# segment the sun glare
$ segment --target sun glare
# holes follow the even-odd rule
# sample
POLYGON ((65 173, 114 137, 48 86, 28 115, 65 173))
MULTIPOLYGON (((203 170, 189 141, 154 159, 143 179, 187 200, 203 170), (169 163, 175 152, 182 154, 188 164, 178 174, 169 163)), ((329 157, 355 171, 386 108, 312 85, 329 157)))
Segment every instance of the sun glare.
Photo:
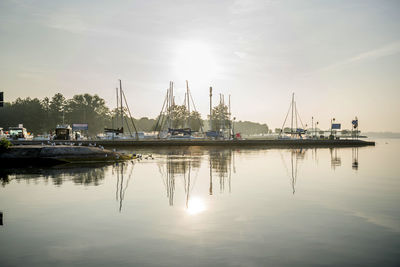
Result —
POLYGON ((218 68, 216 62, 212 49, 209 45, 199 42, 186 42, 177 47, 177 54, 175 64, 175 71, 177 75, 181 78, 185 80, 211 80, 217 73, 218 68))
POLYGON ((188 205, 186 210, 188 214, 193 215, 199 214, 199 213, 203 212, 206 208, 203 200, 199 198, 193 198, 189 200, 188 205))

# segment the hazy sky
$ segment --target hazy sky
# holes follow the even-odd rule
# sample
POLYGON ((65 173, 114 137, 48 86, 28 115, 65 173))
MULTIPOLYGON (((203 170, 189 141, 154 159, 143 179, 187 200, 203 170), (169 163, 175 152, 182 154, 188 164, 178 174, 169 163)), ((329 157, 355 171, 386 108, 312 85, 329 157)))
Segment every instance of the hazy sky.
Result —
POLYGON ((104 97, 110 107, 115 105, 115 88, 121 78, 134 117, 154 117, 159 113, 170 79, 176 83, 176 100, 183 103, 185 80, 189 80, 189 84, 198 109, 205 119, 209 109, 208 87, 213 85, 216 105, 218 93, 231 94, 232 112, 237 119, 263 122, 274 128, 280 127, 286 114, 292 91, 296 94, 298 110, 304 122, 311 123, 311 116, 315 117, 323 128, 328 128, 330 119, 334 117, 348 129, 354 116, 359 116, 361 130, 400 131, 400 1, 259 1, 253 0, 219 1, 72 1, 19 1, 0 0, 0 90, 5 92, 6 101, 28 96, 42 98, 60 92, 67 97, 86 92, 104 97))

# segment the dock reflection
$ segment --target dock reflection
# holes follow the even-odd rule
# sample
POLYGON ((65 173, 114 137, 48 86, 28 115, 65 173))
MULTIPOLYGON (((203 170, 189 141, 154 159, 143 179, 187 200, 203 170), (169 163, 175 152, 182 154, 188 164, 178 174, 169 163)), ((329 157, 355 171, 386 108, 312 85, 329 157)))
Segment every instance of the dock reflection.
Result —
MULTIPOLYGON (((299 174, 299 170, 303 161, 304 161, 307 153, 311 153, 311 157, 317 166, 319 164, 318 149, 291 149, 290 151, 289 160, 284 157, 282 153, 281 154, 282 161, 287 173, 287 175, 290 179, 292 189, 292 193, 295 194, 296 190, 296 185, 298 178, 299 174), (290 162, 290 167, 289 165, 288 161, 290 162)), ((345 148, 340 149, 336 148, 329 148, 330 162, 332 170, 337 170, 335 169, 342 166, 342 160, 340 154, 342 152, 347 152, 350 150, 345 148)), ((352 158, 352 169, 357 171, 359 166, 358 153, 359 148, 351 148, 352 158)))
MULTIPOLYGON (((157 157, 153 162, 147 161, 154 172, 154 167, 158 168, 160 178, 165 190, 164 192, 170 206, 174 206, 176 201, 175 197, 179 197, 179 201, 189 210, 194 190, 197 186, 196 192, 204 195, 213 196, 217 194, 229 194, 233 192, 236 169, 235 162, 237 158, 245 158, 249 155, 259 154, 263 157, 269 157, 269 153, 264 149, 229 149, 217 148, 190 148, 168 149, 160 151, 149 151, 157 157)), ((23 180, 29 183, 36 183, 40 182, 49 183, 60 187, 67 181, 72 181, 75 185, 96 186, 102 184, 105 177, 112 178, 112 184, 116 186, 112 190, 118 205, 118 210, 122 213, 124 201, 129 190, 129 186, 132 185, 135 169, 143 163, 139 161, 128 161, 119 163, 105 164, 66 165, 46 168, 20 168, 0 169, 0 180, 3 188, 13 180, 19 182, 23 180)), ((351 168, 357 172, 359 165, 359 148, 345 148, 339 149, 331 148, 329 149, 291 149, 274 151, 275 155, 281 156, 283 165, 290 182, 290 190, 293 195, 297 193, 297 187, 301 174, 301 169, 304 162, 311 163, 318 165, 320 159, 326 162, 330 160, 330 164, 333 171, 342 167, 342 158, 350 158, 351 152, 351 168), (306 161, 309 153, 312 160, 306 161)), ((201 206, 200 202, 196 200, 193 205, 201 206)), ((263 166, 258 167, 263 171, 263 166)))

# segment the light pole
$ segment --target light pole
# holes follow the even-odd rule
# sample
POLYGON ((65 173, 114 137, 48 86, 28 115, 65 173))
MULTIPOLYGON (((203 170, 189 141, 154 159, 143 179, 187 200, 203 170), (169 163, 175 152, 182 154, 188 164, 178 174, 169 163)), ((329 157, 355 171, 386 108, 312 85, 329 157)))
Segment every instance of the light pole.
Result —
POLYGON ((313 119, 314 119, 312 115, 312 137, 314 137, 314 126, 313 119))

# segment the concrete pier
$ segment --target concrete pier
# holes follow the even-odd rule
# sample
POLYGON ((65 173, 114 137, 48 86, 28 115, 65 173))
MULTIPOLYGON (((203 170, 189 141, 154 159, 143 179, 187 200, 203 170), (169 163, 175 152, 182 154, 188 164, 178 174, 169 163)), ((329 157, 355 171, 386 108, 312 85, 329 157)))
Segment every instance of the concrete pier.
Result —
POLYGON ((50 146, 35 145, 29 144, 30 145, 11 146, 10 148, 0 151, 0 165, 21 165, 26 166, 38 164, 45 164, 51 165, 63 163, 106 162, 111 161, 123 160, 126 156, 110 150, 105 149, 101 149, 97 147, 64 145, 50 146))
MULTIPOLYGON (((167 140, 157 139, 155 140, 96 140, 74 141, 51 141, 52 143, 59 144, 71 144, 75 145, 88 146, 96 144, 106 147, 119 147, 123 146, 130 147, 167 147, 190 146, 212 146, 235 147, 262 147, 281 148, 294 147, 298 148, 307 147, 351 147, 374 146, 375 142, 371 141, 355 140, 351 139, 331 140, 298 139, 285 139, 263 140, 258 139, 256 140, 213 140, 193 139, 181 140, 183 139, 175 140, 167 140)), ((15 145, 39 145, 43 143, 47 143, 47 141, 11 141, 15 145)))

